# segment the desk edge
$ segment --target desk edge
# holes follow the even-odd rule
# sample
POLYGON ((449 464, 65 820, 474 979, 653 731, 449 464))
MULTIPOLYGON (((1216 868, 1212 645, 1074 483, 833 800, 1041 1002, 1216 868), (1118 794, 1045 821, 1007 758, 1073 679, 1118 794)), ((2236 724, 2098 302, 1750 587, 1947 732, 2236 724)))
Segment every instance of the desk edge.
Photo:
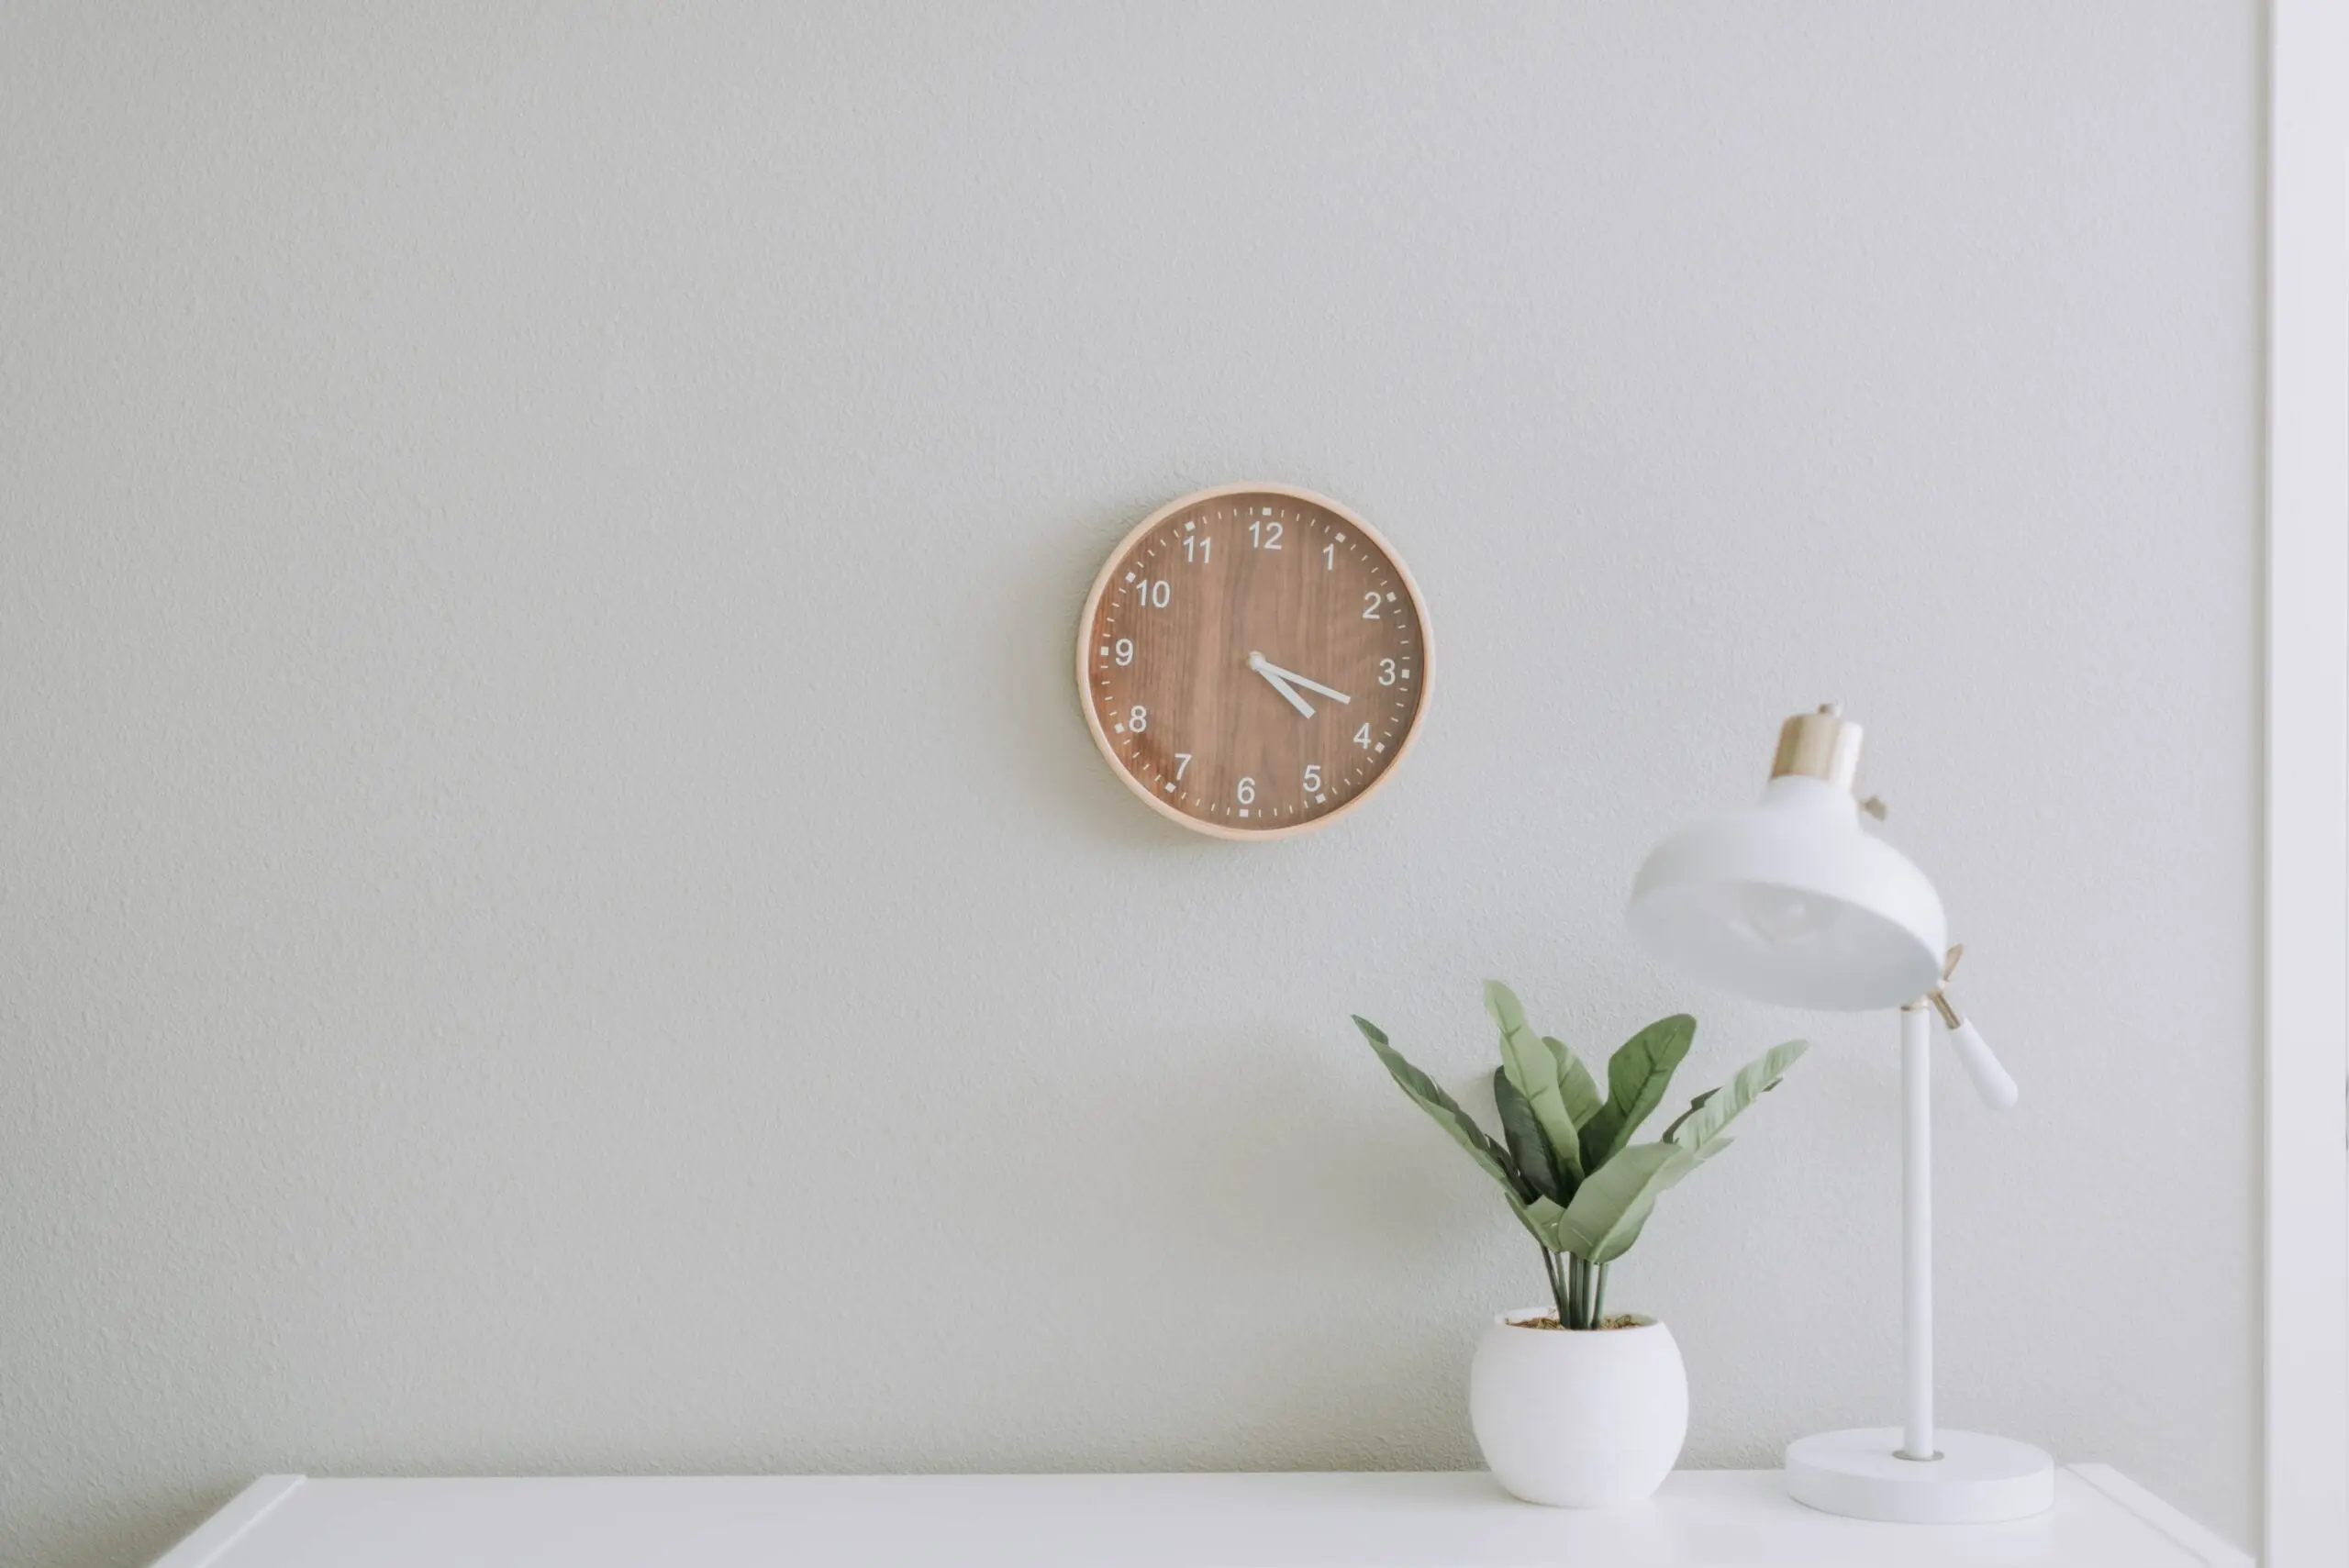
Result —
POLYGON ((303 1485, 306 1478, 298 1474, 266 1474, 255 1480, 181 1541, 155 1561, 151 1568, 209 1568, 282 1501, 303 1485))
POLYGON ((2065 1467, 2099 1493, 2211 1568, 2255 1568, 2254 1558, 2106 1463, 2072 1463, 2065 1467))
MULTIPOLYGON (((2075 1462, 2065 1467, 2099 1495, 2147 1525, 2210 1568, 2257 1568, 2254 1558, 2106 1463, 2075 1462)), ((306 1481, 301 1474, 267 1474, 256 1479, 153 1563, 150 1568, 210 1568, 306 1481)))

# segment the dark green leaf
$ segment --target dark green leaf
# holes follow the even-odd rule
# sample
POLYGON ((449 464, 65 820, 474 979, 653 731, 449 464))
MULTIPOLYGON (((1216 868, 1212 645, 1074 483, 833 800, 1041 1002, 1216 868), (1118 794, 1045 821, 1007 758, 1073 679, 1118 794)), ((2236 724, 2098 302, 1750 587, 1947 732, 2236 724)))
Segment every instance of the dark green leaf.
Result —
POLYGON ((1594 1174, 1629 1143, 1633 1133, 1662 1100, 1673 1073, 1688 1052, 1696 1026, 1693 1018, 1676 1014, 1646 1027, 1615 1052, 1609 1064, 1609 1099, 1580 1131, 1580 1150, 1584 1170, 1594 1174))
POLYGON ((1562 1204, 1571 1198, 1571 1191, 1562 1184, 1553 1163, 1547 1141, 1531 1106, 1510 1081, 1505 1068, 1496 1068, 1493 1076, 1494 1094, 1507 1144, 1519 1173, 1538 1195, 1562 1204))

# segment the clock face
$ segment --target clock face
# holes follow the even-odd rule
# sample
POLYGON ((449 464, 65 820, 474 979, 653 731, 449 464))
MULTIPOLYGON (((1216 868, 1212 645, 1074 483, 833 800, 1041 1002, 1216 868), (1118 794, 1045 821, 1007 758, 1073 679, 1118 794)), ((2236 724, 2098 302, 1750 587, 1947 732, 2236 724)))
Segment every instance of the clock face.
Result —
POLYGON ((1334 501, 1286 486, 1248 484, 1197 493, 1161 507, 1122 540, 1096 583, 1080 627, 1077 673, 1090 730, 1123 780, 1161 813, 1198 830, 1229 838, 1269 838, 1314 827, 1359 802, 1388 774, 1416 732, 1428 676, 1428 636, 1424 610, 1409 574, 1375 532, 1334 501))

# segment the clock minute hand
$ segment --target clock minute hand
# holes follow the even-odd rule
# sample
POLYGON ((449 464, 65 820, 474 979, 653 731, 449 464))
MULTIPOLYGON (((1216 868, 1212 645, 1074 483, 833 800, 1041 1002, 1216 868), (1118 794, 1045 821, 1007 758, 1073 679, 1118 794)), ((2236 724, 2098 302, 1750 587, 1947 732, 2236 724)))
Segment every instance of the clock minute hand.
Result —
POLYGON ((1251 665, 1261 673, 1317 693, 1338 702, 1351 704, 1350 696, 1330 687, 1262 660, 1260 655, 1252 655, 1251 665))
POLYGON ((1261 654, 1252 652, 1249 661, 1249 667, 1262 675, 1273 688, 1304 717, 1310 719, 1316 711, 1263 659, 1261 654))

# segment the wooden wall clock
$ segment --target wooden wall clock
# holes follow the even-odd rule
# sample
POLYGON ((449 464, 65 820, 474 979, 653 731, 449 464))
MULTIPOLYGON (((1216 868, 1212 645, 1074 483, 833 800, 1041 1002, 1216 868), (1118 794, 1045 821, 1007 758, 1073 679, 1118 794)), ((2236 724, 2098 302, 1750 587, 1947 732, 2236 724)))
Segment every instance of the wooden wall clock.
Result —
POLYGON ((1388 777, 1415 736, 1425 705, 1430 647, 1424 606, 1409 573, 1383 538, 1341 505, 1301 488, 1246 483, 1197 492, 1161 506, 1120 541, 1094 584, 1080 622, 1076 675, 1091 735, 1118 775, 1155 810, 1189 828, 1226 839, 1270 839, 1310 829, 1357 806, 1388 777))

